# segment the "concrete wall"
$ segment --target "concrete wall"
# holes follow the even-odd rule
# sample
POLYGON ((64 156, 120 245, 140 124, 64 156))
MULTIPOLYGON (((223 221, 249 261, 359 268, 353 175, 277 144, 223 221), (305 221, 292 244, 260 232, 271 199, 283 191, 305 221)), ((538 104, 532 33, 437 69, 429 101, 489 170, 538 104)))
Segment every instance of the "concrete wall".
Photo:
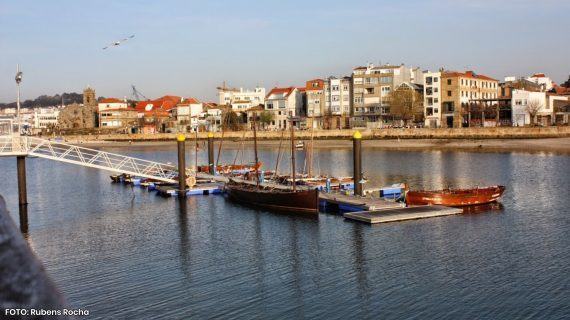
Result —
MULTIPOLYGON (((439 128, 435 129, 425 128, 415 128, 407 129, 403 128, 379 129, 370 129, 360 130, 364 139, 509 139, 518 138, 522 139, 537 138, 570 137, 570 127, 564 126, 562 127, 508 127, 486 128, 439 128)), ((69 141, 147 141, 176 140, 176 134, 120 134, 98 135, 68 136, 64 137, 69 141)), ((351 139, 356 130, 345 129, 347 130, 314 130, 314 139, 351 139)), ((257 133, 260 140, 276 140, 281 138, 281 131, 262 131, 257 133)), ((243 132, 224 132, 224 139, 241 140, 243 132)), ((311 130, 305 130, 296 132, 296 136, 300 139, 311 139, 311 130)), ((207 139, 207 132, 199 132, 199 139, 207 139)), ((254 133, 250 131, 245 134, 247 139, 252 139, 254 133)), ((221 132, 217 132, 213 134, 215 138, 221 137, 221 132)), ((188 134, 187 139, 194 139, 194 134, 188 134)))

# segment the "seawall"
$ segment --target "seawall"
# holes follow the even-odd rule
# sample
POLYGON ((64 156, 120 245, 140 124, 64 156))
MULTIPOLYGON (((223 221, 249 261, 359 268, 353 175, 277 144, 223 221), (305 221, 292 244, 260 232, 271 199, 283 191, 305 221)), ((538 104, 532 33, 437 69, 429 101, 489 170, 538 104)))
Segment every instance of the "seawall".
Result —
MULTIPOLYGON (((363 138, 371 140, 382 139, 529 139, 570 137, 570 126, 561 127, 507 127, 485 128, 440 128, 436 129, 424 128, 405 128, 371 129, 359 130, 363 138)), ((177 133, 161 133, 159 134, 115 134, 95 135, 65 136, 66 141, 81 141, 85 142, 104 141, 155 141, 176 140, 177 133)), ((301 139, 310 139, 312 134, 316 140, 339 139, 351 139, 356 129, 349 129, 345 130, 316 130, 312 132, 308 130, 296 130, 296 138, 301 139)), ((253 139, 253 131, 223 132, 224 139, 237 140, 244 138, 248 140, 253 139)), ((281 131, 259 131, 257 135, 259 140, 279 140, 282 135, 281 131)), ((208 132, 199 132, 198 139, 207 139, 208 132)), ((213 137, 217 139, 222 137, 222 132, 215 132, 213 137)), ((187 139, 194 139, 194 133, 186 133, 187 139)), ((284 136, 288 137, 290 133, 286 132, 284 136)))

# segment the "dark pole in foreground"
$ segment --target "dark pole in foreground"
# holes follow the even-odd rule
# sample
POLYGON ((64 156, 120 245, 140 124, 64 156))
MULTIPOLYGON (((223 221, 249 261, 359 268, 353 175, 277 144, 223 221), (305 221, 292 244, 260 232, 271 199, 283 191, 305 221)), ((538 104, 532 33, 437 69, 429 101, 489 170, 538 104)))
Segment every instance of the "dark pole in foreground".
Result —
POLYGON ((209 131, 208 136, 208 158, 209 172, 211 175, 215 175, 214 150, 214 146, 213 133, 209 131))
POLYGON ((26 160, 26 156, 17 156, 17 173, 18 183, 19 205, 19 211, 20 229, 22 233, 28 233, 28 216, 27 205, 28 205, 27 196, 26 167, 25 169, 26 160))
POLYGON ((178 164, 179 186, 179 197, 186 197, 186 181, 185 148, 185 139, 186 139, 184 134, 180 134, 177 136, 178 156, 178 164))
POLYGON ((362 181, 362 173, 361 150, 361 142, 362 136, 360 132, 356 131, 353 136, 353 167, 354 189, 354 194, 357 195, 362 196, 363 193, 361 179, 362 181))

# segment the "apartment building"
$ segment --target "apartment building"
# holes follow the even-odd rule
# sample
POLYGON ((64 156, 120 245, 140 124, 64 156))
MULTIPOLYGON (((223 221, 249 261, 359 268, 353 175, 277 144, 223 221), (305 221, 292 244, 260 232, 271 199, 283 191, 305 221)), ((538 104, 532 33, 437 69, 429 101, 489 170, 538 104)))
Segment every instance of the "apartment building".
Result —
MULTIPOLYGON (((471 113, 476 110, 489 108, 495 103, 499 92, 499 88, 497 80, 484 75, 477 74, 472 71, 461 72, 443 71, 437 72, 428 72, 424 73, 424 95, 425 123, 426 127, 444 127, 448 128, 455 127, 470 126, 471 113)), ((480 119, 482 125, 486 119, 480 119)))
POLYGON ((36 129, 36 131, 40 131, 39 130, 57 126, 59 117, 60 109, 56 107, 50 107, 48 108, 37 108, 34 110, 33 121, 32 129, 36 129))
POLYGON ((264 104, 265 100, 266 92, 265 88, 257 87, 252 90, 240 88, 239 89, 226 87, 225 85, 218 88, 219 105, 230 105, 234 112, 246 112, 249 108, 260 105, 260 104, 264 104))
POLYGON ((382 127, 384 123, 388 121, 387 115, 390 113, 389 96, 394 88, 405 82, 419 82, 418 77, 424 79, 418 75, 418 68, 410 68, 403 65, 397 66, 389 65, 375 66, 371 63, 366 66, 353 68, 352 79, 352 127, 382 127))
POLYGON ((350 128, 351 102, 351 77, 345 77, 339 78, 333 77, 329 77, 323 81, 324 103, 322 117, 322 128, 327 129, 337 129, 350 128))
MULTIPOLYGON (((265 110, 273 113, 273 119, 271 125, 268 126, 269 129, 279 130, 288 128, 289 117, 298 117, 302 115, 303 100, 302 95, 299 89, 295 87, 289 87, 279 88, 275 87, 269 92, 265 98, 265 110)), ((294 121, 294 125, 298 127, 302 125, 299 121, 294 121)))
POLYGON ((430 128, 434 128, 441 127, 442 116, 441 103, 441 80, 442 72, 425 72, 424 75, 424 87, 423 91, 424 101, 424 110, 425 126, 430 128))
POLYGON ((324 108, 324 79, 314 79, 312 80, 306 81, 305 91, 306 93, 306 103, 307 123, 307 127, 317 129, 323 127, 322 119, 324 108))

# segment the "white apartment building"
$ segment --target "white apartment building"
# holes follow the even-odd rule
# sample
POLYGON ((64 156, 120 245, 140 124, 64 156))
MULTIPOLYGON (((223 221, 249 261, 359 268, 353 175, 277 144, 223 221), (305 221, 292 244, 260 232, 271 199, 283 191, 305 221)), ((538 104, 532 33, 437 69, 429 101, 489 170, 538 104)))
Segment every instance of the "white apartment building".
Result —
POLYGON ((237 89, 233 88, 229 88, 225 87, 218 87, 219 105, 231 105, 233 112, 244 112, 248 109, 252 107, 264 104, 265 100, 266 92, 265 88, 257 87, 252 90, 245 89, 241 88, 237 89))
POLYGON ((98 104, 98 111, 112 110, 119 109, 126 109, 128 108, 128 104, 126 98, 122 100, 115 98, 108 98, 101 100, 98 104))
MULTIPOLYGON (((273 121, 267 128, 274 129, 285 129, 289 127, 288 125, 289 117, 297 117, 301 115, 303 103, 302 99, 302 95, 298 88, 294 87, 288 87, 284 88, 273 88, 265 98, 265 110, 269 111, 273 113, 273 121)), ((298 123, 293 123, 297 126, 301 125, 298 123)))
POLYGON ((350 119, 349 121, 351 104, 351 77, 346 77, 338 78, 334 77, 325 78, 323 85, 324 91, 323 125, 325 129, 337 128, 346 128, 350 127, 350 119))
POLYGON ((424 108, 425 126, 430 128, 434 128, 441 127, 441 72, 427 72, 423 74, 424 90, 423 94, 424 96, 424 108))
POLYGON ((54 107, 52 108, 38 108, 34 110, 33 121, 33 126, 32 124, 33 129, 45 129, 51 126, 56 126, 58 123, 59 115, 60 111, 59 108, 54 107))

